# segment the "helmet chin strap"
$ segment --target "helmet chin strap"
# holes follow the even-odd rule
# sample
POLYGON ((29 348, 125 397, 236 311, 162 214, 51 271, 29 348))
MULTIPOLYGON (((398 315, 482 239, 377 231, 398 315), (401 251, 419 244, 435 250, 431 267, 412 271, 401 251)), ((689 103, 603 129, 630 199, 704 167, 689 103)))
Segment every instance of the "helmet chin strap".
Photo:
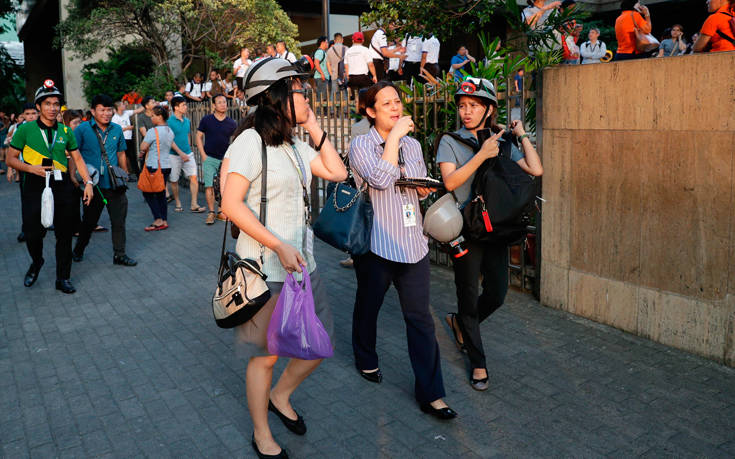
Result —
POLYGON ((488 104, 482 117, 481 120, 475 127, 471 128, 466 128, 466 129, 471 131, 480 128, 483 124, 487 122, 487 117, 491 104, 488 103, 488 104))

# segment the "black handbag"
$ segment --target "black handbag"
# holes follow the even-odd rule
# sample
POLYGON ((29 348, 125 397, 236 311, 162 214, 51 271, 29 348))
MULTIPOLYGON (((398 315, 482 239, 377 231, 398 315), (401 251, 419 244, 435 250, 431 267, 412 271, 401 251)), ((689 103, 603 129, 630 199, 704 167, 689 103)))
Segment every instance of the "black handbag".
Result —
POLYGON ((97 128, 93 127, 93 130, 97 137, 100 147, 102 157, 106 165, 110 180, 110 189, 116 191, 124 191, 128 189, 127 183, 128 179, 128 173, 120 167, 112 165, 109 160, 103 140, 97 128))
MULTIPOLYGON (((250 259, 242 259, 234 252, 225 252, 227 233, 227 223, 235 227, 228 219, 225 224, 221 253, 220 264, 217 277, 217 286, 212 298, 212 308, 216 323, 220 328, 232 328, 240 325, 250 320, 266 303, 270 299, 271 295, 266 283, 267 276, 263 273, 257 261, 250 259)), ((259 221, 265 226, 266 222, 267 200, 267 160, 265 144, 263 141, 262 156, 262 162, 261 199, 259 221)))
POLYGON ((373 210, 369 195, 369 187, 364 179, 362 189, 357 189, 344 183, 338 183, 329 195, 325 204, 313 226, 314 234, 323 241, 336 248, 355 256, 362 255, 370 251, 370 246, 373 217, 373 210))

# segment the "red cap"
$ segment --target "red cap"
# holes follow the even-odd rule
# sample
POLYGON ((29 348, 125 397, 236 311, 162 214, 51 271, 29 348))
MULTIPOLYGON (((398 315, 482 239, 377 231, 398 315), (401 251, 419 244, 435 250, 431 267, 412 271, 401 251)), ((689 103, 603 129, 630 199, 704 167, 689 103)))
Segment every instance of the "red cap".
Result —
POLYGON ((364 40, 364 36, 362 32, 358 31, 359 32, 355 32, 352 36, 352 41, 355 42, 363 42, 364 40))

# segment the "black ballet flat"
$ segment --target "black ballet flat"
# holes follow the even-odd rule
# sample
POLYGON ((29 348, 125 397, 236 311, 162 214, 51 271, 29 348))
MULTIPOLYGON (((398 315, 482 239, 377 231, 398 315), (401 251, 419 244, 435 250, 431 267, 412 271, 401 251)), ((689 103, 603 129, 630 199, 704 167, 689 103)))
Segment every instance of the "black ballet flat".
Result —
POLYGON ((449 420, 455 418, 458 414, 452 408, 446 407, 438 409, 433 407, 428 403, 422 404, 420 406, 421 411, 425 413, 430 414, 435 417, 442 420, 449 420))
POLYGON ((287 428, 292 432, 298 435, 304 435, 307 430, 303 417, 297 414, 297 419, 293 420, 287 417, 277 409, 273 403, 269 400, 268 410, 276 414, 287 428))
POLYGON ((471 387, 475 390, 480 391, 484 391, 488 389, 489 387, 489 378, 487 377, 480 379, 476 379, 471 377, 470 380, 471 387))
POLYGON ((254 437, 253 433, 252 442, 252 446, 257 455, 259 459, 288 459, 289 457, 285 450, 282 447, 280 453, 273 455, 269 455, 261 453, 256 443, 254 437))
POLYGON ((382 382, 383 375, 380 369, 377 370, 372 372, 367 372, 360 370, 358 370, 360 375, 365 379, 369 381, 374 383, 378 383, 378 384, 382 382))

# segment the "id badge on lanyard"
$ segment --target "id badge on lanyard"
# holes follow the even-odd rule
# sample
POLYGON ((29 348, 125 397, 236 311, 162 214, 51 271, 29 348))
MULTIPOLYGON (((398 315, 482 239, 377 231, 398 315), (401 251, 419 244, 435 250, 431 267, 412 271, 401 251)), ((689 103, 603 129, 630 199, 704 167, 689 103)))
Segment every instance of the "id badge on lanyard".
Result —
MULTIPOLYGON (((402 206, 402 218, 404 227, 414 227, 417 223, 415 207, 413 203, 408 202, 408 196, 403 186, 400 191, 403 203, 402 206)), ((399 146, 399 156, 398 160, 401 178, 405 178, 405 162, 401 148, 399 146)))
POLYGON ((62 181, 62 175, 61 170, 57 169, 53 166, 53 150, 55 147, 57 140, 58 131, 55 131, 51 143, 42 130, 42 137, 47 147, 49 152, 49 156, 52 160, 52 167, 54 179, 56 181, 62 181))

